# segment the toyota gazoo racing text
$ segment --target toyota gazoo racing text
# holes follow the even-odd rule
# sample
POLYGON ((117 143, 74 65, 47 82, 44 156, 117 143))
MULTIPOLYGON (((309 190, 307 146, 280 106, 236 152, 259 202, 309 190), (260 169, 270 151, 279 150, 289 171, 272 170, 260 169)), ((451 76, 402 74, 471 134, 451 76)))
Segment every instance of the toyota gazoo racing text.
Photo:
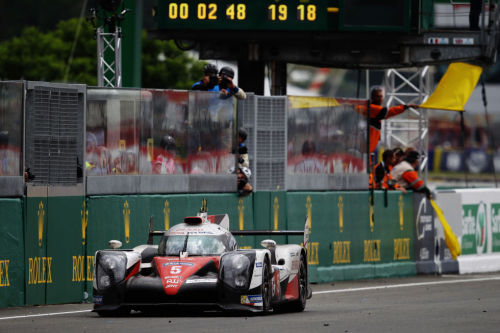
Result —
POLYGON ((202 309, 215 308, 226 310, 247 310, 256 312, 285 311, 303 311, 306 305, 306 299, 311 297, 311 291, 308 287, 307 262, 308 222, 304 231, 236 231, 232 233, 228 231, 229 219, 227 215, 208 215, 204 211, 195 216, 185 218, 183 223, 177 224, 167 231, 153 231, 151 222, 147 245, 141 245, 129 250, 116 249, 122 244, 118 241, 110 241, 112 249, 96 251, 93 287, 94 311, 103 316, 108 315, 127 314, 132 310, 146 311, 161 308, 178 308, 182 306, 198 307, 202 309), (304 235, 304 246, 294 244, 278 245, 271 239, 260 242, 264 249, 239 249, 233 235, 254 235, 272 234, 277 235, 304 235), (153 235, 162 235, 159 245, 153 245, 153 235))

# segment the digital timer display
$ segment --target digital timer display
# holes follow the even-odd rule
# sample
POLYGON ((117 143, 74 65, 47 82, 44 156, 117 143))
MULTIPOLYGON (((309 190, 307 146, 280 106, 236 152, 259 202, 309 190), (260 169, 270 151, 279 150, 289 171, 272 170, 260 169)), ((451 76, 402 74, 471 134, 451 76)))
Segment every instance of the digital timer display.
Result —
MULTIPOLYGON (((328 14, 327 0, 301 0, 283 1, 233 0, 168 0, 159 2, 157 14, 160 29, 189 30, 217 29, 222 30, 304 30, 328 30, 327 14, 328 14)), ((330 12, 338 11, 338 9, 331 7, 330 12)))
POLYGON ((392 31, 404 31, 409 29, 411 0, 158 0, 158 5, 155 12, 157 28, 173 31, 197 31, 204 32, 212 30, 281 31, 316 31, 320 32, 343 31, 365 31, 369 30, 392 31))

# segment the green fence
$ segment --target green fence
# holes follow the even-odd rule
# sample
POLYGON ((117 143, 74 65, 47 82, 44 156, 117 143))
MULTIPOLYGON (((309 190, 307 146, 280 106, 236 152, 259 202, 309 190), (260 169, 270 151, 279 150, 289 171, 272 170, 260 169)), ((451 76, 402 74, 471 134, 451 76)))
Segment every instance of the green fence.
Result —
POLYGON ((24 305, 24 277, 25 267, 24 255, 23 212, 23 204, 21 199, 0 199, 0 273, 0 307, 15 306, 20 306, 24 305))
MULTIPOLYGON (((0 307, 28 304, 53 304, 85 301, 91 294, 95 251, 108 247, 109 239, 121 240, 125 249, 146 243, 150 219, 153 215, 156 230, 165 230, 183 221, 185 216, 194 215, 200 210, 202 199, 207 199, 209 214, 229 214, 231 230, 302 230, 307 216, 309 216, 310 238, 308 249, 310 281, 314 283, 366 278, 412 275, 416 274, 414 255, 414 235, 412 194, 405 195, 398 191, 388 192, 377 191, 370 206, 370 192, 257 192, 242 199, 234 194, 127 195, 56 197, 27 197, 23 209, 22 199, 0 199, 2 215, 0 222, 2 246, 0 252, 0 307)), ((266 236, 236 236, 240 248, 260 248, 260 241, 266 236)), ((273 238, 279 243, 302 243, 303 236, 279 236, 273 238)))
POLYGON ((65 197, 26 197, 25 237, 24 245, 25 261, 25 276, 26 304, 32 305, 39 304, 53 304, 75 302, 80 302, 83 297, 84 287, 83 278, 84 274, 85 232, 86 211, 83 196, 69 196, 65 197))
POLYGON ((416 275, 416 270, 413 255, 413 207, 411 195, 404 195, 400 192, 374 192, 373 207, 370 203, 370 192, 333 192, 287 193, 287 212, 288 226, 295 229, 304 224, 304 219, 306 215, 310 216, 310 236, 308 253, 310 281, 315 282, 328 282, 333 281, 392 276, 416 275))

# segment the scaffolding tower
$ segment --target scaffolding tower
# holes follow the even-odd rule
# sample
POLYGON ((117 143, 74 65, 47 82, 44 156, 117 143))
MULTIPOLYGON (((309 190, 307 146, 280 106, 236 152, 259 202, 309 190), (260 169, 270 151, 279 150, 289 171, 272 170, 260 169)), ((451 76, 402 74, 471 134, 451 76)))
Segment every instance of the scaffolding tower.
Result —
MULTIPOLYGON (((428 149, 429 141, 428 137, 429 127, 428 109, 417 109, 409 108, 403 115, 385 120, 382 130, 383 147, 390 148, 400 147, 404 149, 408 147, 413 147, 421 154, 420 167, 420 172, 425 182, 427 182, 428 172, 428 149)), ((429 66, 409 69, 389 69, 385 71, 384 83, 386 94, 386 106, 389 107, 396 105, 413 103, 419 105, 423 103, 429 96, 433 85, 431 71, 429 66)))
POLYGON ((103 87, 117 88, 122 86, 122 77, 121 44, 121 28, 118 26, 114 27, 114 32, 105 32, 103 26, 96 28, 98 67, 98 86, 103 87))

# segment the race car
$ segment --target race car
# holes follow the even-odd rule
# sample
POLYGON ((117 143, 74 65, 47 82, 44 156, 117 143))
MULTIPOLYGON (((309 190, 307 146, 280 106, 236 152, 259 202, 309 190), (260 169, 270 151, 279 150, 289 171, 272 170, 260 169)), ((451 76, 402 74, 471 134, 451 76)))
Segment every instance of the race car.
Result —
POLYGON ((147 245, 138 246, 130 250, 120 250, 121 243, 117 241, 110 241, 111 249, 96 251, 95 258, 93 289, 94 311, 103 316, 128 314, 132 310, 146 311, 165 308, 194 307, 204 309, 243 310, 266 313, 273 311, 303 311, 312 293, 308 287, 307 262, 308 222, 304 231, 229 231, 229 219, 227 215, 208 215, 205 209, 193 217, 186 217, 183 223, 177 224, 167 231, 153 231, 151 222, 147 245), (234 235, 246 235, 304 235, 304 245, 277 245, 274 240, 268 239, 261 242, 263 249, 238 249, 234 235), (153 235, 161 235, 160 245, 153 245, 153 235))

